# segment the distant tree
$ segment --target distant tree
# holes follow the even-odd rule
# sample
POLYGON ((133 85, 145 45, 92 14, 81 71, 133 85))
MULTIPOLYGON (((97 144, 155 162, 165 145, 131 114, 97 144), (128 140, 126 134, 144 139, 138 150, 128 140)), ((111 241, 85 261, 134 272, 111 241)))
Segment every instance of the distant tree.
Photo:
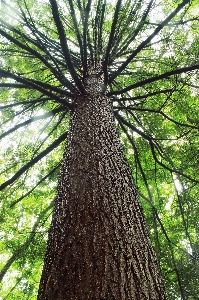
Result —
POLYGON ((0 185, 2 204, 1 222, 4 226, 2 231, 3 241, 3 262, 0 277, 5 283, 7 277, 16 276, 13 285, 7 284, 3 289, 3 299, 21 299, 25 296, 35 300, 39 281, 41 261, 44 256, 50 212, 54 202, 54 207, 37 299, 166 299, 164 281, 169 299, 197 299, 199 295, 199 245, 197 236, 199 207, 197 201, 198 177, 198 105, 198 51, 199 45, 198 34, 199 22, 197 1, 142 1, 120 0, 116 1, 90 0, 9 1, 1 0, 0 35, 1 140, 2 138, 1 154, 0 185), (59 183, 56 187, 60 168, 59 183), (143 214, 143 205, 146 221, 143 214))

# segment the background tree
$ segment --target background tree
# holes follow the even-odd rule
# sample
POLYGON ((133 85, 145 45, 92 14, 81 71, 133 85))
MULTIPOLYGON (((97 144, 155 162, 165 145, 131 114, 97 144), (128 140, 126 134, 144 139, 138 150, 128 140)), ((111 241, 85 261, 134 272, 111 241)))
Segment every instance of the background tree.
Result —
POLYGON ((18 299, 22 298, 35 299, 37 292, 46 239, 50 213, 55 195, 57 178, 69 124, 69 114, 74 93, 83 92, 82 78, 86 76, 88 58, 94 64, 100 60, 103 64, 103 71, 108 95, 113 102, 114 113, 125 152, 133 171, 134 178, 138 186, 151 237, 159 259, 166 286, 169 299, 195 299, 199 298, 198 225, 197 173, 198 169, 198 47, 198 10, 197 1, 185 1, 161 3, 161 1, 118 1, 114 4, 110 1, 59 1, 59 15, 52 7, 56 2, 41 1, 1 1, 0 39, 1 115, 1 195, 2 247, 3 253, 1 277, 4 283, 2 299, 18 299))

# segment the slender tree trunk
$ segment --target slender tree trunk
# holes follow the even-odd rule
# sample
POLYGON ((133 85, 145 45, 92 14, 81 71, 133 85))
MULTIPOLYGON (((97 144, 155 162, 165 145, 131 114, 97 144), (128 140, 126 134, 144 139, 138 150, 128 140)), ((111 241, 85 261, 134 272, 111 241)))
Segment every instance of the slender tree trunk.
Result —
POLYGON ((72 114, 68 144, 65 151, 56 201, 53 215, 45 261, 38 296, 39 300, 51 300, 116 299, 121 300, 140 299, 161 300, 166 298, 157 260, 150 241, 138 196, 137 188, 133 182, 130 169, 124 156, 117 132, 110 101, 106 96, 99 93, 97 88, 91 86, 87 96, 78 96, 74 102, 74 110, 72 114))

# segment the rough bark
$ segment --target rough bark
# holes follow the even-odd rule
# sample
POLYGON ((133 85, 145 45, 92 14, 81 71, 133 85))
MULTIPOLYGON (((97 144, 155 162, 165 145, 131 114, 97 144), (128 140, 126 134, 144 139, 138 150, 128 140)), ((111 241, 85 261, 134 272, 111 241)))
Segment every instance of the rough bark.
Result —
POLYGON ((88 96, 77 96, 74 102, 74 110, 71 117, 71 123, 67 146, 64 156, 51 227, 49 233, 49 238, 43 271, 39 289, 38 300, 51 300, 116 299, 121 300, 140 299, 161 300, 166 298, 157 260, 150 241, 140 202, 139 201, 137 188, 133 182, 130 169, 123 152, 118 136, 111 106, 111 102, 106 95, 101 95, 98 89, 92 89, 91 85, 87 90, 88 96))

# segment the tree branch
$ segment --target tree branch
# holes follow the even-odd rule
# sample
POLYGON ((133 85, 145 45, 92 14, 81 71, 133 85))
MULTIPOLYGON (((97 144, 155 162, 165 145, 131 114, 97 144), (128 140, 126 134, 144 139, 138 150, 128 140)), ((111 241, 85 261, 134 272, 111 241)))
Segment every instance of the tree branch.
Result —
POLYGON ((30 194, 44 181, 51 175, 60 167, 61 163, 58 163, 52 170, 39 181, 37 183, 34 187, 25 194, 20 197, 13 202, 11 203, 10 208, 12 208, 14 206, 30 194))
POLYGON ((20 48, 25 50, 29 53, 34 57, 38 58, 52 73, 63 85, 67 87, 71 90, 71 83, 65 78, 64 77, 64 81, 62 76, 60 76, 59 72, 54 68, 52 66, 42 55, 35 50, 27 46, 16 39, 6 32, 0 29, 0 34, 3 36, 11 42, 20 48))
POLYGON ((60 40, 60 42, 65 60, 71 75, 77 87, 81 93, 84 93, 84 88, 81 81, 77 75, 75 70, 73 64, 68 46, 66 37, 64 31, 62 23, 60 19, 57 2, 56 0, 49 0, 51 5, 52 12, 55 24, 57 28, 60 40))
POLYGON ((2 184, 0 186, 0 191, 2 190, 11 184, 17 179, 27 170, 30 168, 40 160, 48 154, 62 142, 67 138, 67 132, 65 132, 56 140, 48 147, 37 156, 30 161, 24 166, 16 172, 14 176, 2 184))
POLYGON ((71 13, 71 15, 73 22, 76 34, 79 46, 81 59, 82 64, 83 66, 84 60, 84 52, 83 47, 82 38, 80 34, 76 17, 75 9, 74 8, 73 1, 71 0, 67 1, 69 2, 71 13))
POLYGON ((193 128, 194 129, 198 129, 198 127, 193 125, 182 123, 175 120, 171 118, 163 112, 160 110, 156 110, 144 108, 133 107, 129 106, 125 107, 126 106, 118 107, 120 106, 116 107, 118 106, 114 107, 119 110, 119 109, 124 110, 122 109, 129 111, 127 110, 134 111, 150 112, 154 113, 159 114, 166 118, 168 120, 172 122, 177 125, 185 127, 193 128))
POLYGON ((107 96, 118 95, 126 92, 138 87, 140 87, 147 84, 164 79, 173 75, 184 73, 190 71, 196 70, 199 69, 199 65, 196 64, 196 65, 186 67, 174 70, 167 72, 164 73, 147 79, 136 83, 126 87, 126 88, 119 90, 114 91, 107 93, 107 96))
MULTIPOLYGON (((24 84, 28 87, 30 87, 36 90, 37 90, 47 96, 50 96, 51 98, 59 103, 60 103, 69 108, 71 108, 71 104, 54 94, 50 92, 46 89, 46 87, 50 88, 52 86, 38 81, 36 81, 29 79, 23 78, 10 72, 0 69, 0 77, 13 79, 20 83, 24 84), (44 86, 45 88, 41 87, 44 86), (41 83, 41 85, 38 84, 41 83)), ((69 95, 68 96, 68 97, 72 98, 72 94, 65 91, 64 93, 69 95)), ((60 91, 60 89, 53 87, 53 89, 55 89, 60 91)))
POLYGON ((125 50, 127 49, 129 44, 133 42, 137 36, 144 25, 145 23, 145 21, 148 15, 152 5, 154 1, 155 0, 151 0, 148 5, 147 8, 143 14, 141 19, 138 25, 134 31, 133 34, 129 35, 130 37, 126 43, 117 55, 117 57, 119 57, 123 55, 125 50))
MULTIPOLYGON (((183 173, 176 169, 170 167, 166 165, 160 161, 158 159, 155 152, 155 147, 158 148, 155 144, 154 146, 153 140, 154 138, 147 135, 143 132, 138 129, 130 123, 126 121, 123 117, 116 112, 113 113, 116 115, 117 119, 120 119, 122 123, 126 125, 127 127, 132 129, 132 130, 136 132, 141 136, 145 138, 149 143, 154 160, 161 166, 165 169, 171 172, 179 174, 193 182, 198 183, 199 183, 199 180, 197 180, 194 178, 190 177, 190 176, 183 173)), ((159 153, 159 149, 157 149, 159 153)))
POLYGON ((0 110, 5 109, 10 107, 19 106, 25 104, 25 105, 27 104, 32 105, 32 104, 45 102, 51 99, 49 98, 39 98, 34 100, 28 101, 22 101, 15 103, 8 104, 1 106, 0 105, 0 110))
POLYGON ((108 83, 110 84, 116 77, 122 73, 122 72, 133 59, 143 48, 145 48, 148 43, 164 28, 168 23, 185 5, 189 3, 189 0, 182 0, 184 1, 180 4, 178 6, 161 24, 159 24, 152 34, 137 47, 137 48, 118 69, 109 79, 108 83))
POLYGON ((108 45, 106 51, 104 62, 104 84, 106 85, 108 82, 108 69, 107 71, 109 57, 112 44, 114 40, 115 31, 117 22, 118 22, 118 17, 121 4, 122 0, 118 0, 116 5, 115 10, 113 21, 111 27, 111 31, 109 37, 108 45))
MULTIPOLYGON (((136 100, 145 99, 149 97, 163 93, 166 94, 164 93, 172 92, 175 90, 173 89, 163 89, 165 90, 161 90, 154 92, 143 95, 141 95, 133 97, 123 97, 119 99, 118 99, 114 97, 113 99, 115 99, 112 101, 132 101, 136 100)), ((117 109, 118 107, 116 106, 113 108, 117 109)))
POLYGON ((30 119, 16 125, 7 131, 5 132, 1 135, 0 136, 0 140, 13 132, 22 127, 26 126, 31 123, 36 122, 36 121, 45 119, 55 115, 57 113, 64 110, 66 108, 60 107, 59 107, 55 109, 47 112, 47 113, 44 114, 39 116, 35 116, 31 118, 30 119))

